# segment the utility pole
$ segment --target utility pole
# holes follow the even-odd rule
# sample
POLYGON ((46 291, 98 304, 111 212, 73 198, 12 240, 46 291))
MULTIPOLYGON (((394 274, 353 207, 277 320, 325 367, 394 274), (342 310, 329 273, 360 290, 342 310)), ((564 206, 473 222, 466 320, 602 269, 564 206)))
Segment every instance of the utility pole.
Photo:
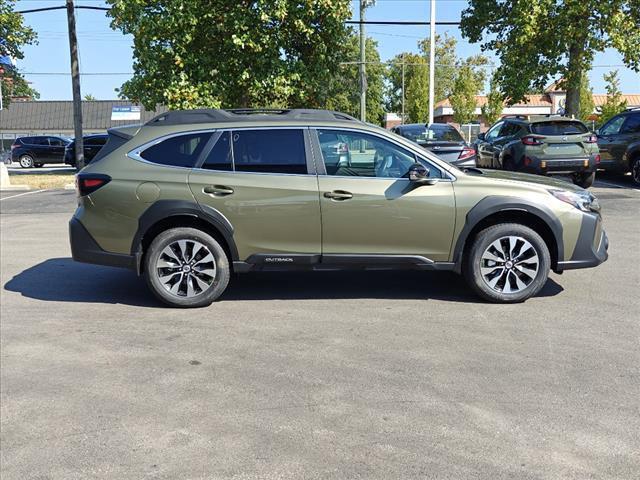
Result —
POLYGON ((402 93, 401 106, 402 111, 401 114, 401 124, 405 124, 405 55, 403 52, 402 57, 402 84, 401 95, 402 93))
POLYGON ((360 79, 360 120, 364 122, 366 121, 366 90, 367 88, 365 63, 366 59, 366 42, 364 21, 365 19, 365 10, 367 6, 366 0, 360 0, 360 12, 359 10, 360 20, 359 30, 360 38, 360 63, 359 67, 360 79))
POLYGON ((84 150, 82 128, 82 101, 80 89, 80 80, 78 56, 78 46, 76 32, 74 5, 73 0, 66 0, 66 4, 68 21, 68 31, 70 51, 72 82, 73 108, 75 147, 75 152, 76 168, 79 170, 85 166, 84 157, 84 150))
POLYGON ((430 0, 430 49, 429 72, 429 124, 432 124, 434 120, 434 94, 435 72, 435 44, 436 40, 435 35, 435 20, 436 16, 435 5, 435 0, 430 0))

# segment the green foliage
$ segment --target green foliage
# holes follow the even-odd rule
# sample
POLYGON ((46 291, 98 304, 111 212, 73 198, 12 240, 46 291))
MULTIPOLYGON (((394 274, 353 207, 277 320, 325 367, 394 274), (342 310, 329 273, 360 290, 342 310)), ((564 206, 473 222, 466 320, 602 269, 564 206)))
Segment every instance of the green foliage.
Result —
MULTIPOLYGON (((360 114, 360 92, 359 65, 355 63, 348 63, 336 68, 333 77, 330 82, 330 90, 325 106, 326 108, 347 113, 358 119, 360 114)), ((365 44, 367 89, 366 105, 367 109, 367 121, 371 123, 382 124, 384 112, 383 103, 385 66, 380 63, 380 57, 377 47, 377 42, 368 37, 365 44)), ((359 37, 353 33, 347 40, 344 62, 359 62, 359 37)))
POLYGON ((181 0, 107 0, 111 6, 112 28, 134 35, 134 76, 121 87, 120 95, 152 108, 161 103, 171 108, 220 107, 323 107, 330 99, 331 84, 339 63, 344 59, 350 31, 343 24, 351 16, 349 0, 244 0, 233 2, 226 0, 212 0, 205 2, 185 2, 181 0))
POLYGON ((482 42, 482 50, 494 50, 500 58, 501 64, 496 73, 500 85, 510 104, 523 100, 528 91, 543 88, 553 78, 561 77, 567 92, 567 114, 579 115, 581 78, 583 73, 589 70, 596 52, 601 52, 607 48, 615 48, 622 54, 625 64, 634 71, 640 71, 640 0, 568 0, 559 2, 552 0, 470 0, 469 5, 462 15, 461 28, 463 36, 473 42, 482 42))
POLYGON ((590 85, 588 75, 586 72, 583 72, 581 80, 580 91, 580 105, 578 118, 586 123, 593 114, 595 107, 593 99, 593 91, 590 85))
POLYGON ((86 101, 95 101, 97 100, 96 97, 89 93, 89 94, 84 95, 83 100, 86 101))
MULTIPOLYGON (((428 102, 429 80, 429 67, 428 63, 430 46, 430 39, 423 39, 418 44, 420 53, 416 54, 407 52, 396 55, 391 61, 387 73, 388 86, 386 107, 390 111, 401 112, 402 92, 402 63, 405 62, 405 107, 409 121, 421 123, 428 121, 429 107, 428 102)), ((488 64, 488 58, 482 55, 473 56, 463 60, 457 57, 455 53, 457 43, 455 38, 445 36, 436 35, 435 58, 435 74, 434 99, 436 103, 449 97, 452 93, 458 72, 462 67, 467 66, 471 68, 479 89, 484 81, 484 69, 478 68, 488 64)))
POLYGON ((492 76, 490 83, 490 89, 487 98, 486 104, 481 107, 481 113, 484 118, 484 120, 487 125, 491 125, 501 118, 501 115, 504 108, 504 97, 499 88, 498 82, 496 77, 492 76))
POLYGON ((454 83, 452 92, 449 98, 454 112, 453 118, 454 122, 461 124, 469 123, 476 118, 475 112, 476 106, 476 96, 478 92, 478 79, 470 65, 463 65, 459 70, 454 83))
POLYGON ((623 111, 627 108, 627 101, 623 99, 619 87, 618 70, 603 75, 604 79, 607 83, 606 87, 607 95, 606 102, 600 108, 600 114, 599 123, 603 124, 614 116, 623 111))
MULTIPOLYGON (((14 13, 15 2, 12 0, 0 0, 0 37, 3 41, 0 44, 0 56, 6 56, 16 59, 20 59, 24 58, 23 50, 24 45, 29 45, 37 43, 37 37, 35 31, 24 24, 22 15, 14 13)), ((11 95, 24 95, 38 98, 39 94, 34 90, 30 88, 28 84, 20 73, 14 69, 5 67, 5 72, 1 80, 2 86, 3 103, 6 109, 10 101, 11 95)))

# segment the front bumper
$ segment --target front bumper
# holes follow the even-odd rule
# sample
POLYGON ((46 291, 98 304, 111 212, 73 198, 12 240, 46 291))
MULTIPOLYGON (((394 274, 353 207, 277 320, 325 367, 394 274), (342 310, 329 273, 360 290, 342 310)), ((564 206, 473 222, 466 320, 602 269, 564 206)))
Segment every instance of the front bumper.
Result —
POLYGON ((559 261, 557 265, 556 271, 560 272, 566 270, 595 267, 608 260, 608 252, 609 242, 606 233, 602 227, 601 217, 597 214, 584 214, 581 226, 580 231, 571 259, 566 261, 559 261))
POLYGON ((78 219, 74 217, 69 221, 69 235, 73 261, 109 266, 138 270, 138 258, 134 255, 127 255, 108 252, 102 249, 78 219))

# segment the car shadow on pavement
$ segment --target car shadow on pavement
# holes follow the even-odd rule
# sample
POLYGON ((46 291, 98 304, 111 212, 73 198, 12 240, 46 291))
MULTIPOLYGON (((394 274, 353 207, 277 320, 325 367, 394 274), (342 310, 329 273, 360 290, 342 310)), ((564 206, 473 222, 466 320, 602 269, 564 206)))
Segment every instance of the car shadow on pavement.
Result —
MULTIPOLYGON (((265 300, 338 299, 412 299, 423 300, 432 299, 474 303, 483 303, 480 299, 472 293, 461 277, 450 272, 410 271, 377 271, 276 272, 257 272, 233 276, 229 288, 219 301, 265 300)), ((15 276, 3 286, 7 291, 16 292, 26 297, 47 301, 122 304, 145 307, 157 307, 161 305, 147 288, 143 279, 136 276, 133 272, 122 269, 77 263, 70 258, 53 258, 27 269, 15 276)), ((538 297, 555 296, 564 289, 550 278, 538 297)))

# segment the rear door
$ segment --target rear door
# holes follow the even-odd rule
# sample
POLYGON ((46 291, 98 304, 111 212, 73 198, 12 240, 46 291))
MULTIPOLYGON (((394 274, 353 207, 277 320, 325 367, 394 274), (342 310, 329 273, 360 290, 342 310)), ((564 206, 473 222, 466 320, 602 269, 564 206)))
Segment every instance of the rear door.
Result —
POLYGON ((279 128, 272 127, 228 130, 216 132, 210 150, 204 153, 203 160, 189 175, 189 185, 197 201, 205 208, 213 208, 226 217, 234 229, 234 238, 241 261, 253 255, 260 257, 252 259, 258 263, 270 261, 280 254, 300 254, 286 257, 294 263, 307 263, 321 252, 320 208, 317 179, 312 157, 309 148, 309 133, 307 128, 279 128))
POLYGON ((450 253, 455 217, 455 204, 452 182, 444 172, 426 160, 421 161, 430 169, 432 177, 438 180, 433 184, 418 187, 412 186, 408 178, 408 169, 417 162, 417 158, 413 153, 383 137, 375 134, 343 129, 319 129, 315 130, 316 159, 323 164, 318 179, 322 216, 322 247, 323 257, 368 255, 421 256, 434 261, 447 261, 450 253), (333 154, 336 150, 344 152, 340 157, 333 154))

